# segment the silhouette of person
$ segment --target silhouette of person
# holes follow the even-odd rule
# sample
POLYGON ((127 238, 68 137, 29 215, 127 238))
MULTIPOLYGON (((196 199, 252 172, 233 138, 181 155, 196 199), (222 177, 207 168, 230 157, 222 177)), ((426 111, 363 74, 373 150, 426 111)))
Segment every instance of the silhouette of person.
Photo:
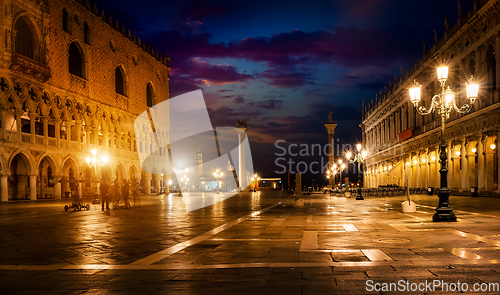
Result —
POLYGON ((106 209, 109 210, 109 191, 110 187, 107 180, 105 180, 101 183, 100 187, 102 200, 102 211, 104 211, 104 205, 106 201, 106 209))

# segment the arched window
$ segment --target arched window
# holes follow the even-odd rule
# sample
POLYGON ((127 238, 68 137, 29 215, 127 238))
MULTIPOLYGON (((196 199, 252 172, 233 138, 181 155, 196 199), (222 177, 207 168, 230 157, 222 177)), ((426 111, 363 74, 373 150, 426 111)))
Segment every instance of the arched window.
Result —
POLYGON ((84 24, 84 40, 85 44, 91 45, 90 44, 90 29, 86 21, 84 24))
POLYGON ((83 57, 81 52, 77 45, 76 45, 74 41, 70 46, 69 49, 69 72, 74 75, 84 78, 83 63, 83 57))
POLYGON ((63 15, 62 26, 64 31, 69 33, 69 14, 65 7, 63 10, 63 15))
POLYGON ((122 69, 120 66, 116 68, 115 73, 115 85, 116 93, 126 96, 126 91, 125 77, 122 69))
POLYGON ((16 32, 15 39, 15 51, 20 54, 29 58, 34 59, 35 55, 34 48, 34 39, 31 30, 26 22, 23 18, 19 18, 16 22, 15 27, 16 32))
POLYGON ((152 107, 153 105, 153 91, 150 83, 149 85, 148 83, 147 88, 147 105, 148 107, 152 107))

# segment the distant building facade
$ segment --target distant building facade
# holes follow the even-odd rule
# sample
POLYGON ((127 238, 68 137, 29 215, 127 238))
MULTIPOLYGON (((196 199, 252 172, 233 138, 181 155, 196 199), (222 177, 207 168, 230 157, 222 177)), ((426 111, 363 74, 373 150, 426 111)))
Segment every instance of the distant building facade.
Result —
POLYGON ((435 68, 442 63, 448 65, 450 72, 446 83, 455 93, 458 108, 467 100, 465 93, 465 83, 472 74, 480 83, 480 92, 471 112, 467 114, 459 114, 453 110, 446 124, 446 133, 448 161, 448 186, 453 192, 469 191, 471 187, 478 187, 480 192, 498 192, 500 180, 499 167, 498 140, 500 129, 500 61, 498 54, 500 47, 500 0, 485 1, 475 0, 471 10, 463 14, 459 5, 459 20, 452 28, 445 19, 445 35, 439 41, 435 33, 436 42, 428 52, 424 46, 423 59, 415 63, 414 67, 390 83, 388 88, 374 101, 363 107, 363 120, 361 126, 363 133, 363 142, 369 152, 365 164, 364 187, 377 187, 383 185, 406 185, 405 180, 408 175, 410 187, 440 187, 439 162, 439 151, 441 118, 438 113, 424 116, 418 114, 409 99, 409 90, 414 84, 414 79, 422 85, 422 100, 419 104, 429 108, 432 96, 441 92, 435 68))
MULTIPOLYGON (((152 185, 157 188, 170 177, 159 168, 154 175, 142 172, 137 153, 152 151, 155 144, 152 134, 141 134, 137 141, 134 132, 134 119, 149 107, 169 98, 169 59, 160 55, 144 44, 123 27, 87 2, 68 0, 29 1, 0 0, 0 57, 0 104, 1 108, 0 159, 0 187, 1 201, 23 199, 60 198, 70 191, 86 195, 95 194, 96 186, 102 179, 123 181, 129 180, 143 187, 145 192, 149 193, 152 185), (92 149, 97 149, 97 159, 106 154, 110 160, 106 163, 92 168, 85 162, 92 149)), ((160 140, 163 144, 168 141, 169 126, 156 126, 160 140)), ((159 156, 165 156, 169 153, 160 151, 159 156)))

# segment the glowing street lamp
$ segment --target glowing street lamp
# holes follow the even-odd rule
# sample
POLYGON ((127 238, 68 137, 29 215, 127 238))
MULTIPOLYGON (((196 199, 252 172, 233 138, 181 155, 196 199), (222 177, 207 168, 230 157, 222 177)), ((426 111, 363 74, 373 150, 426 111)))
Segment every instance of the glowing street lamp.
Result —
POLYGON ((216 179, 217 183, 217 189, 220 190, 219 186, 222 182, 219 183, 219 179, 223 177, 223 172, 221 170, 217 169, 213 174, 213 175, 216 179))
MULTIPOLYGON (((97 166, 102 167, 107 164, 108 160, 109 162, 109 158, 107 155, 103 155, 102 154, 100 162, 97 156, 97 150, 92 148, 91 152, 92 156, 88 156, 84 159, 89 167, 90 168, 94 168, 94 175, 97 176, 97 166)), ((98 197, 98 185, 96 181, 95 186, 95 197, 92 203, 95 204, 100 204, 100 201, 98 197)))
POLYGON ((357 195, 356 200, 364 200, 364 199, 361 193, 361 189, 360 182, 361 176, 360 165, 364 160, 367 154, 367 152, 366 151, 362 151, 362 145, 357 143, 356 148, 356 154, 355 154, 353 159, 351 159, 353 155, 349 150, 346 154, 347 161, 350 163, 357 163, 358 179, 358 184, 357 195))
POLYGON ((448 77, 448 66, 442 66, 437 68, 437 77, 441 86, 441 94, 434 95, 431 101, 431 105, 428 110, 423 106, 418 106, 421 96, 421 86, 415 80, 415 86, 409 90, 410 99, 419 114, 426 115, 433 113, 435 111, 441 115, 441 134, 440 153, 441 167, 440 171, 441 179, 441 186, 438 192, 439 204, 433 217, 433 222, 455 222, 457 219, 452 209, 449 205, 449 198, 450 192, 448 188, 447 177, 448 172, 447 168, 447 160, 445 132, 445 121, 449 116, 452 110, 454 110, 459 113, 468 113, 472 108, 472 106, 478 96, 479 86, 474 80, 472 76, 466 84, 466 95, 469 102, 459 108, 456 104, 454 92, 449 87, 445 89, 446 81, 448 77))

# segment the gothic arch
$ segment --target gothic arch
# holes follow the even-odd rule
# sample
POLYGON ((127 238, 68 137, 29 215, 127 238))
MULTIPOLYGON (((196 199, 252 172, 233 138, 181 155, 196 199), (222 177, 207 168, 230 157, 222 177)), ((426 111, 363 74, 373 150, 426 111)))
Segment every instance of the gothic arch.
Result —
POLYGON ((10 168, 12 164, 13 159, 18 155, 20 155, 26 160, 26 164, 30 167, 26 167, 30 175, 36 175, 37 171, 36 168, 36 164, 37 162, 30 152, 24 149, 18 148, 11 155, 8 162, 9 163, 8 167, 10 168))
POLYGON ((71 154, 64 158, 61 165, 61 169, 63 174, 66 174, 70 167, 71 168, 75 171, 76 175, 80 175, 80 170, 81 172, 80 166, 78 160, 75 155, 71 154), (65 165, 68 164, 69 166, 65 165))
POLYGON ((59 166, 57 161, 53 158, 54 157, 46 152, 45 152, 38 156, 36 163, 36 167, 39 167, 40 164, 46 157, 49 163, 52 167, 53 168, 53 172, 55 175, 59 175, 61 171, 61 167, 59 166))
POLYGON ((124 67, 122 64, 118 64, 115 69, 115 74, 114 72, 115 78, 115 92, 121 95, 128 97, 128 88, 129 82, 127 72, 126 72, 124 67))
POLYGON ((88 73, 87 68, 88 64, 86 52, 78 40, 73 40, 68 47, 68 71, 72 74, 84 79, 88 79, 87 74, 88 73))
MULTIPOLYGON (((32 19, 31 14, 25 11, 18 14, 13 20, 12 25, 13 25, 12 30, 14 33, 16 30, 16 25, 22 24, 17 21, 23 21, 28 27, 31 34, 32 40, 32 46, 33 56, 27 56, 30 58, 37 61, 42 62, 43 60, 41 57, 41 52, 40 39, 41 33, 39 29, 35 24, 32 19)), ((12 38, 14 39, 12 43, 13 49, 12 47, 12 52, 19 53, 20 48, 16 48, 16 41, 17 43, 19 36, 12 38)))

